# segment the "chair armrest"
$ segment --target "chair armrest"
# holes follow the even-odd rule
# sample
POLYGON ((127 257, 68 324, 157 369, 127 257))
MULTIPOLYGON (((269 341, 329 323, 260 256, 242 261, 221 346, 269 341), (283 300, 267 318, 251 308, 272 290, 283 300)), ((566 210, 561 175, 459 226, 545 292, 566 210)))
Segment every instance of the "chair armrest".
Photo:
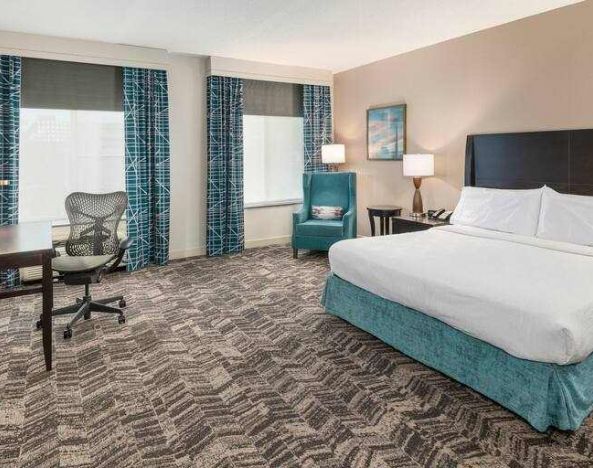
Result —
POLYGON ((120 241, 119 250, 115 259, 113 263, 107 269, 107 273, 111 273, 111 272, 115 271, 121 262, 125 253, 133 244, 133 240, 126 237, 120 241))
POLYGON ((130 248, 133 244, 133 240, 128 238, 127 236, 120 241, 119 249, 124 251, 130 248))
POLYGON ((343 216, 343 236, 346 238, 356 238, 357 236, 356 209, 349 209, 343 216))
POLYGON ((293 213, 293 226, 304 222, 308 219, 308 211, 304 206, 298 211, 293 213))

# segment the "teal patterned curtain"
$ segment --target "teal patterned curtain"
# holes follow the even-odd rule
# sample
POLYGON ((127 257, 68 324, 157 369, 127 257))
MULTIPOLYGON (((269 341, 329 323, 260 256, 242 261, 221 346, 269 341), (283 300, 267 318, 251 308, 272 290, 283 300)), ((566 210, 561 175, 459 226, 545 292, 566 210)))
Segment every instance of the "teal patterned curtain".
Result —
POLYGON ((243 81, 237 78, 210 76, 207 83, 208 169, 207 220, 207 254, 211 256, 242 252, 244 248, 243 176, 243 81))
POLYGON ((321 146, 332 142, 332 122, 331 95, 329 86, 307 85, 303 85, 304 147, 304 173, 319 172, 325 172, 328 170, 327 165, 323 164, 321 158, 321 146))
POLYGON ((168 108, 168 88, 166 71, 132 68, 123 68, 123 79, 125 131, 125 167, 126 187, 129 203, 126 213, 128 237, 135 242, 128 251, 127 270, 135 270, 151 264, 163 265, 167 263, 169 255, 170 187, 169 125, 168 108))
MULTIPOLYGON (((21 61, 20 57, 0 55, 0 181, 7 181, 8 185, 0 185, 0 226, 18 223, 18 185, 19 163, 19 126, 21 90, 21 61)), ((0 285, 7 287, 18 285, 18 270, 5 270, 0 272, 0 285)))

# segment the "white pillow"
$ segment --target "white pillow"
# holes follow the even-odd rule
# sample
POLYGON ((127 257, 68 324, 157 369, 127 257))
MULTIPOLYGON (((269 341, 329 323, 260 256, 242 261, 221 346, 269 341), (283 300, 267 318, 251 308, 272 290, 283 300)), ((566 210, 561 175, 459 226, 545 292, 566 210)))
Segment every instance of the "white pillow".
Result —
POLYGON ((518 190, 496 189, 476 187, 463 187, 460 200, 451 218, 451 223, 455 224, 471 226, 492 230, 529 236, 535 236, 537 230, 540 210, 542 189, 518 190))
POLYGON ((541 210, 537 233, 537 237, 549 240, 560 241, 589 246, 593 246, 593 196, 572 195, 559 193, 548 187, 544 187, 541 210))

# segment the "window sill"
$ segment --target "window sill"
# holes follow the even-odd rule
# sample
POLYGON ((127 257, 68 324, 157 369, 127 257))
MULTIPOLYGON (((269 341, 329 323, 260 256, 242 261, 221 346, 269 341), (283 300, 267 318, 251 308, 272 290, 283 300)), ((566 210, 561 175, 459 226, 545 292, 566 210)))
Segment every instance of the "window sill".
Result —
POLYGON ((289 199, 291 200, 286 200, 268 201, 262 202, 246 203, 244 206, 245 209, 262 208, 267 207, 302 204, 304 200, 300 199, 289 199))
MULTIPOLYGON (((70 224, 69 220, 65 219, 57 220, 50 220, 42 218, 43 219, 28 219, 24 221, 20 220, 17 222, 22 223, 51 223, 52 229, 61 228, 69 228, 70 224)), ((125 224, 126 220, 125 214, 120 220, 120 224, 125 224)))

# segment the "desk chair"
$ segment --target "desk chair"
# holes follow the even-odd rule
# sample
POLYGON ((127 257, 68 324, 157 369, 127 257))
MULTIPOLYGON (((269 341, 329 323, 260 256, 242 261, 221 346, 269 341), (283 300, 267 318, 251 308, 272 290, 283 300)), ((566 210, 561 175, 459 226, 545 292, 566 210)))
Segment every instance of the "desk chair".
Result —
MULTIPOLYGON (((128 202, 126 192, 98 194, 75 192, 66 197, 65 206, 70 224, 70 234, 65 246, 67 255, 55 257, 52 261, 52 269, 60 273, 66 285, 84 285, 85 291, 83 298, 77 300, 75 304, 51 311, 53 316, 75 313, 64 332, 64 340, 72 337, 72 326, 81 318, 90 319, 92 312, 97 312, 118 314, 119 324, 125 323, 125 317, 121 308, 127 306, 123 296, 118 296, 93 300, 90 293, 90 284, 100 282, 104 273, 111 272, 119 265, 126 251, 133 243, 126 238, 119 240, 117 233, 118 227, 128 202), (119 302, 119 308, 106 305, 114 302, 119 302)), ((40 320, 36 327, 41 328, 42 324, 40 320)))

